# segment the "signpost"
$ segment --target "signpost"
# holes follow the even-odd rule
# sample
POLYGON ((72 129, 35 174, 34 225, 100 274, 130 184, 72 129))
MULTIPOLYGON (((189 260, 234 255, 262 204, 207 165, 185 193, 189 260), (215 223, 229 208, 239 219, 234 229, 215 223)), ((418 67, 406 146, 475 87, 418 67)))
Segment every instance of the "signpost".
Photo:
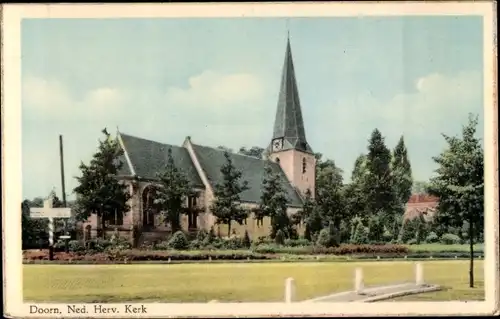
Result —
POLYGON ((54 218, 71 218, 71 208, 53 208, 53 199, 51 195, 47 200, 44 201, 44 208, 30 208, 30 217, 35 218, 48 218, 49 222, 49 260, 53 260, 54 254, 54 240, 53 236, 54 230, 54 218))

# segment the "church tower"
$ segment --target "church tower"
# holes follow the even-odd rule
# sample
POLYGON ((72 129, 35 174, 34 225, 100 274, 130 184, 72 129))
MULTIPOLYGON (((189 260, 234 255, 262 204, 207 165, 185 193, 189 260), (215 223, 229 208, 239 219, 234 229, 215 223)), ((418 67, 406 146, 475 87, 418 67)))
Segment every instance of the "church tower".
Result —
POLYGON ((294 68, 289 36, 288 36, 283 68, 272 140, 269 149, 269 159, 273 161, 278 162, 291 183, 303 196, 309 188, 314 198, 315 180, 315 172, 316 160, 313 152, 306 138, 294 68))

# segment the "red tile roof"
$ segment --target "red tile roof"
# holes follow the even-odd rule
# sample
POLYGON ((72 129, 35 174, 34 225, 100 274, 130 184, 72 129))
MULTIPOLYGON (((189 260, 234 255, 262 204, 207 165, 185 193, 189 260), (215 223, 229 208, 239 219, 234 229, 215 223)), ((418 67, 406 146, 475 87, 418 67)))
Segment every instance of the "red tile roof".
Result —
POLYGON ((417 194, 413 194, 410 198, 406 206, 404 217, 405 220, 411 220, 418 217, 418 216, 423 215, 424 219, 428 221, 432 220, 435 215, 438 202, 438 198, 429 195, 417 194))

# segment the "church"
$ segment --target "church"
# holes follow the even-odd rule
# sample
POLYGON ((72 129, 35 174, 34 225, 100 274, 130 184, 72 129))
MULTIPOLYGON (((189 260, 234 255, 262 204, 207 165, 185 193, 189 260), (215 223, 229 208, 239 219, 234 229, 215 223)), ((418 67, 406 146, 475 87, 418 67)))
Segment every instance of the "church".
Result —
MULTIPOLYGON (((130 238, 134 227, 140 234, 141 241, 161 240, 170 234, 169 226, 162 222, 160 215, 151 208, 154 199, 151 190, 156 181, 156 174, 166 165, 167 151, 171 150, 176 167, 183 171, 195 190, 195 195, 186 200, 187 214, 182 215, 181 225, 184 231, 208 230, 212 227, 222 236, 227 236, 227 225, 216 225, 216 218, 210 213, 210 206, 214 199, 214 186, 222 180, 221 167, 225 162, 224 152, 218 149, 197 144, 189 135, 180 146, 173 145, 129 135, 118 131, 117 138, 123 151, 121 160, 124 164, 118 178, 128 186, 131 195, 129 212, 110 221, 107 230, 117 229, 120 235, 130 238)), ((242 179, 248 182, 249 189, 241 193, 241 205, 250 209, 259 206, 266 164, 270 164, 273 171, 281 176, 283 186, 288 196, 288 213, 290 216, 302 208, 304 194, 309 189, 314 197, 316 160, 311 147, 307 141, 295 74, 290 41, 288 37, 286 48, 273 132, 268 145, 265 158, 258 158, 237 154, 230 154, 234 166, 242 172, 242 179)), ((252 239, 269 234, 270 226, 268 218, 258 222, 250 215, 242 225, 233 222, 231 228, 237 236, 242 236, 246 230, 252 239)), ((100 224, 93 214, 83 225, 86 238, 95 237, 100 224)), ((299 232, 303 231, 303 227, 299 225, 299 232)))

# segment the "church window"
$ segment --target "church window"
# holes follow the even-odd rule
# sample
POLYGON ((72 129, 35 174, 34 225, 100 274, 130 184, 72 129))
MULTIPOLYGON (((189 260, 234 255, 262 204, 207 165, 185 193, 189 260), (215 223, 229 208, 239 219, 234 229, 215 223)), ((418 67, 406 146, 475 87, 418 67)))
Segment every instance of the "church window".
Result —
POLYGON ((302 163, 302 172, 303 174, 306 173, 306 160, 307 159, 303 158, 302 163))
POLYGON ((114 213, 114 214, 110 215, 108 219, 109 225, 123 225, 123 214, 118 213, 116 209, 114 213))

